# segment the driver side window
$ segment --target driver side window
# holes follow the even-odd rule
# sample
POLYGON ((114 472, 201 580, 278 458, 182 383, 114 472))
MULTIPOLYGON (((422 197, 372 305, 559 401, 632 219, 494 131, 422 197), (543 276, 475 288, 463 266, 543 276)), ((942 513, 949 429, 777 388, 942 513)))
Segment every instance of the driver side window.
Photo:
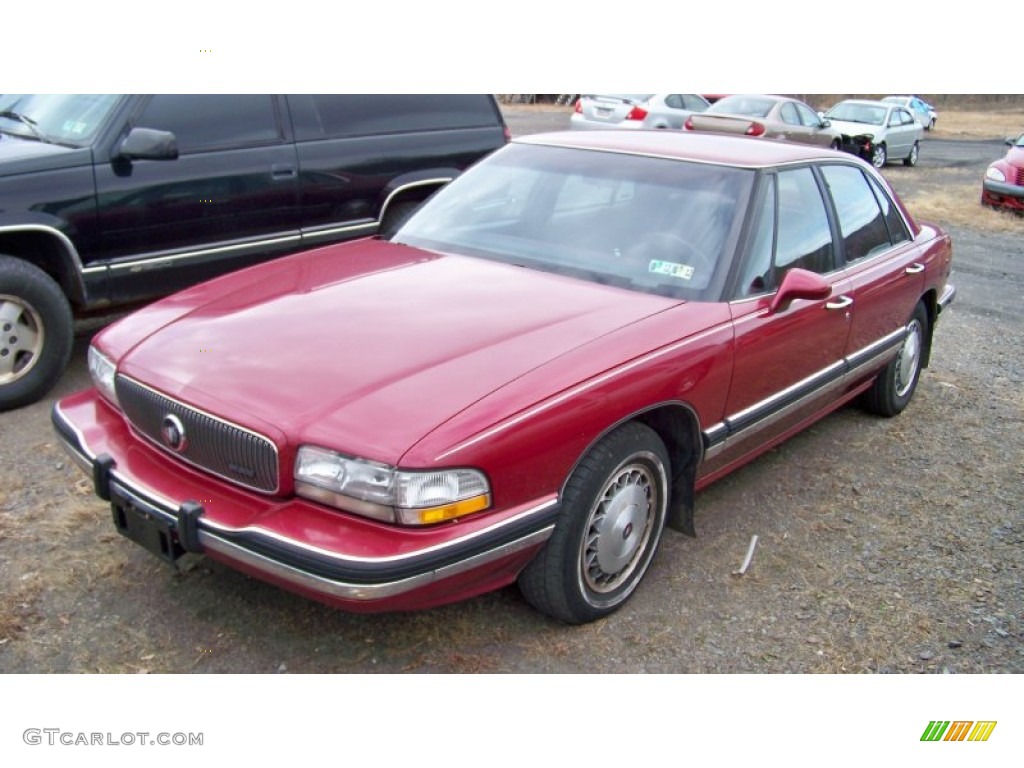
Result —
POLYGON ((800 168, 781 172, 766 179, 769 185, 762 198, 752 245, 738 283, 738 298, 754 296, 775 290, 781 282, 786 270, 800 268, 826 275, 834 269, 834 253, 830 226, 820 188, 811 168, 800 168))

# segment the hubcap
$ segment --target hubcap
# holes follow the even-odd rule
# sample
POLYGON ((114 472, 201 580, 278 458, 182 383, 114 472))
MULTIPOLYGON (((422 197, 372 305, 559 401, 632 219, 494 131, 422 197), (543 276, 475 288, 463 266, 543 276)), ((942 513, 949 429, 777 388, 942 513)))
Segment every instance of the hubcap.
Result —
POLYGON ((873 149, 872 162, 875 167, 880 168, 884 166, 886 157, 886 150, 882 145, 878 145, 873 149))
POLYGON ((915 319, 908 327, 908 333, 900 350, 895 369, 896 378, 895 387, 897 396, 904 397, 913 385, 918 373, 922 344, 922 330, 919 322, 915 319))
POLYGON ((9 384, 27 374, 35 366, 43 347, 44 336, 42 319, 33 307, 17 297, 6 295, 0 295, 0 385, 9 384))
POLYGON ((654 476, 645 464, 630 463, 618 469, 606 484, 591 511, 581 553, 582 574, 587 588, 598 593, 608 593, 617 589, 635 573, 643 559, 652 531, 660 502, 660 493, 654 476))

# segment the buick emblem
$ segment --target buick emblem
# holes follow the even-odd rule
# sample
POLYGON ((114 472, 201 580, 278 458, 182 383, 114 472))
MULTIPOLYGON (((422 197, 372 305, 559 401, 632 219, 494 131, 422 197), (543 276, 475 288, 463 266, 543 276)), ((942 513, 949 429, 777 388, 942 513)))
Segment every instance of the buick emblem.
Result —
POLYGON ((161 425, 161 434, 163 441, 167 447, 176 452, 182 452, 187 446, 187 438, 184 425, 176 415, 172 414, 168 414, 164 418, 161 425))

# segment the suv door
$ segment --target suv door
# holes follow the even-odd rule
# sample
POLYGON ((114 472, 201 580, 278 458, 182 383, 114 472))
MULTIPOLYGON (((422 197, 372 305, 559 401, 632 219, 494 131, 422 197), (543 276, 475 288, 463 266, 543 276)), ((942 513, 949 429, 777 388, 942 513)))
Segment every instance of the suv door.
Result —
POLYGON ((119 155, 120 139, 115 143, 109 161, 97 160, 97 222, 109 271, 109 289, 119 303, 166 293, 299 246, 297 158, 276 98, 269 95, 186 95, 160 94, 144 98, 123 129, 122 138, 134 127, 171 132, 177 141, 177 159, 130 159, 119 155))

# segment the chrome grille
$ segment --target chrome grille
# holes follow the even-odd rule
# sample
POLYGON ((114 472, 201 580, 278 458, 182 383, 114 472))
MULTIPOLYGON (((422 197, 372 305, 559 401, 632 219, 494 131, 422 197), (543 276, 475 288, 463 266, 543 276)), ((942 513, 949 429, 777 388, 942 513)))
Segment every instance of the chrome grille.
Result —
POLYGON ((1016 168, 1016 185, 1020 186, 1024 186, 1024 166, 1016 168))
POLYGON ((276 447, 270 439, 190 407, 157 392, 123 375, 118 375, 115 386, 120 406, 135 429, 167 452, 194 466, 242 486, 263 492, 272 493, 278 489, 278 457, 276 447), (162 430, 165 420, 170 416, 176 417, 183 428, 188 440, 180 450, 172 450, 165 441, 162 430))

